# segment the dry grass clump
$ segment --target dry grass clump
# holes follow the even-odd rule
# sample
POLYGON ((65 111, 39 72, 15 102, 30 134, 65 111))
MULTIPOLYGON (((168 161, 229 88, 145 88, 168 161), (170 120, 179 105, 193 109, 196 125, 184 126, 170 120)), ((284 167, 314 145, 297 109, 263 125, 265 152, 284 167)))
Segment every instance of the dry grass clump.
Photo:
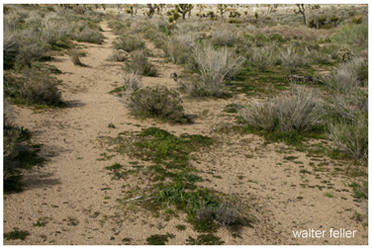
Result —
POLYGON ((76 49, 71 53, 70 58, 74 65, 83 66, 85 66, 85 64, 83 64, 80 60, 80 55, 79 53, 76 49))
POLYGON ((366 114, 359 113, 353 120, 350 124, 344 121, 337 124, 331 124, 330 127, 329 139, 333 141, 340 149, 355 159, 367 158, 368 154, 368 115, 366 114))
POLYGON ((356 57, 347 62, 340 65, 337 69, 333 71, 331 77, 325 80, 326 85, 331 88, 339 92, 343 92, 345 93, 353 90, 359 87, 363 87, 367 86, 368 82, 368 61, 363 58, 356 57))
POLYGON ((130 72, 132 73, 125 74, 123 77, 123 86, 124 86, 126 91, 130 91, 131 92, 136 91, 139 89, 143 88, 143 86, 142 79, 134 72, 130 72))
POLYGON ((199 46, 195 47, 194 52, 194 58, 197 64, 197 66, 203 77, 207 75, 211 76, 219 74, 223 76, 224 79, 229 79, 234 78, 241 68, 244 61, 242 57, 235 57, 233 52, 228 50, 227 48, 216 49, 211 45, 207 45, 203 47, 199 46))
POLYGON ((42 25, 43 25, 42 30, 42 39, 43 39, 45 43, 52 45, 56 44, 58 41, 64 38, 71 33, 72 29, 72 25, 68 23, 62 18, 47 18, 43 20, 42 25))
POLYGON ((186 92, 189 96, 194 97, 222 97, 225 93, 225 89, 224 78, 222 74, 206 74, 208 75, 196 76, 191 76, 183 78, 178 79, 177 82, 180 86, 182 90, 186 92))
POLYGON ((4 25, 3 40, 3 57, 4 69, 11 69, 16 61, 16 58, 19 51, 20 46, 19 39, 14 33, 11 29, 11 27, 4 25))
POLYGON ((240 114, 247 123, 257 129, 268 131, 268 132, 276 130, 283 132, 295 130, 296 131, 303 131, 310 130, 317 125, 323 123, 322 119, 323 117, 322 107, 319 101, 319 91, 311 90, 303 86, 295 85, 290 93, 283 97, 278 97, 271 100, 266 100, 262 102, 258 101, 253 102, 250 106, 245 107, 239 110, 240 114))
POLYGON ((190 52, 192 49, 198 36, 198 32, 195 31, 191 31, 183 32, 178 31, 175 33, 170 37, 166 40, 165 39, 164 44, 162 48, 165 52, 165 56, 170 58, 171 61, 177 64, 184 64, 188 62, 190 58, 190 52))
POLYGON ((257 69, 261 72, 266 72, 267 68, 273 64, 273 47, 271 46, 267 46, 263 47, 253 48, 251 53, 249 57, 249 59, 257 69))
POLYGON ((127 52, 131 52, 138 49, 143 49, 144 47, 144 43, 141 38, 137 35, 131 34, 126 34, 128 35, 123 35, 116 38, 112 43, 114 48, 117 49, 121 49, 127 52))
POLYGON ((236 224, 239 223, 240 219, 239 212, 237 208, 232 205, 228 203, 225 202, 220 205, 216 207, 211 206, 203 207, 197 210, 194 219, 194 223, 199 224, 207 223, 213 221, 217 223, 219 225, 227 226, 231 226, 236 224))
POLYGON ((300 67, 305 63, 304 56, 299 50, 292 46, 288 46, 290 47, 285 48, 281 51, 280 52, 280 58, 282 62, 282 64, 281 65, 286 68, 289 72, 291 74, 292 74, 300 67))
POLYGON ((129 56, 129 54, 125 51, 121 49, 115 50, 117 49, 113 49, 111 55, 108 56, 107 60, 111 61, 115 61, 120 62, 127 60, 129 56))
POLYGON ((140 75, 149 76, 157 76, 157 69, 148 60, 148 54, 146 51, 142 50, 136 50, 131 53, 130 54, 130 61, 126 63, 125 71, 136 73, 140 75))
POLYGON ((182 122, 184 118, 184 111, 179 93, 174 90, 171 90, 164 86, 157 86, 153 88, 149 87, 142 88, 132 93, 129 99, 129 107, 132 113, 137 116, 144 117, 149 117, 156 118, 173 123, 178 122, 182 122))
POLYGON ((212 41, 213 45, 232 47, 233 47, 237 39, 235 33, 228 28, 226 28, 222 30, 215 30, 213 33, 212 37, 212 41))

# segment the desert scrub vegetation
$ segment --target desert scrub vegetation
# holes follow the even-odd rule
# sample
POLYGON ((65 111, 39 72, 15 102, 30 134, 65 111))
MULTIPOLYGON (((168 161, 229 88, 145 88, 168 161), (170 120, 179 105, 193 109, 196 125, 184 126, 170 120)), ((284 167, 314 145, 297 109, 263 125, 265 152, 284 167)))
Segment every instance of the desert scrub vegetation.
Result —
MULTIPOLYGON (((243 212, 239 212, 236 205, 228 201, 224 201, 220 194, 210 189, 194 185, 197 181, 202 183, 203 179, 195 173, 195 169, 188 161, 193 158, 191 153, 202 149, 208 149, 214 142, 211 138, 200 135, 181 134, 180 136, 176 136, 162 129, 153 127, 142 130, 134 139, 137 141, 124 149, 121 142, 115 150, 124 152, 141 159, 153 161, 156 165, 150 166, 144 171, 155 182, 162 182, 159 184, 154 184, 154 190, 150 194, 155 198, 152 204, 146 204, 147 209, 158 211, 160 209, 174 207, 176 212, 181 211, 186 212, 188 220, 193 225, 196 230, 204 232, 215 232, 221 226, 234 227, 236 228, 245 225, 249 221, 244 218, 243 212), (165 182, 166 179, 170 180, 165 182)), ((122 137, 117 137, 115 141, 127 141, 122 137)))
POLYGON ((148 52, 145 50, 136 50, 130 53, 130 59, 129 61, 125 63, 125 71, 134 73, 145 76, 157 76, 158 72, 154 65, 148 61, 148 52))
MULTIPOLYGON (((148 117, 157 118, 161 120, 166 121, 173 123, 180 122, 186 122, 187 118, 185 117, 184 110, 182 105, 182 101, 178 92, 174 90, 169 89, 163 86, 158 86, 153 88, 149 87, 142 88, 132 92, 129 98, 129 107, 132 113, 137 116, 144 117, 148 117)), ((130 84, 133 86, 133 79, 130 84)))
POLYGON ((144 43, 141 38, 137 35, 133 34, 125 34, 127 35, 122 35, 118 37, 116 37, 114 41, 112 43, 114 48, 118 50, 121 49, 127 52, 131 52, 138 49, 143 49, 144 47, 144 43))
POLYGON ((8 99, 4 99, 3 110, 3 142, 4 146, 3 151, 3 161, 4 165, 3 170, 4 193, 21 192, 24 186, 20 181, 22 177, 19 170, 20 168, 29 169, 35 165, 40 165, 45 160, 37 155, 40 149, 40 145, 31 145, 29 142, 31 138, 30 132, 22 127, 17 126, 13 121, 14 117, 13 110, 10 102, 8 99))
POLYGON ((260 131, 267 139, 283 141, 289 144, 299 144, 304 138, 304 132, 317 131, 319 126, 324 125, 324 116, 325 114, 323 105, 319 96, 320 92, 315 89, 313 90, 309 89, 305 86, 293 85, 291 90, 283 96, 270 99, 266 99, 262 101, 257 100, 239 110, 240 115, 248 126, 248 130, 252 128, 257 131, 260 131))
POLYGON ((17 74, 13 71, 5 72, 4 75, 4 96, 12 99, 12 101, 18 104, 35 105, 60 106, 65 106, 61 99, 61 93, 57 87, 60 82, 56 78, 52 76, 50 71, 46 68, 40 68, 35 65, 30 68, 26 67, 21 70, 21 74, 17 74))

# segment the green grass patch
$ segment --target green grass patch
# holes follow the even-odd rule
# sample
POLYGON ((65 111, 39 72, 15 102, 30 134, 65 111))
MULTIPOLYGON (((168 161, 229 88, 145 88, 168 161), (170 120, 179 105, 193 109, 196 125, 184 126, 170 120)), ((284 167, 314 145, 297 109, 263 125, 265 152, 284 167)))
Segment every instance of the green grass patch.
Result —
POLYGON ((187 240, 187 245, 221 245, 225 243, 225 242, 221 240, 221 238, 216 236, 212 234, 200 234, 202 235, 198 235, 197 239, 195 239, 190 236, 189 237, 187 240))
POLYGON ((175 238, 175 235, 173 234, 168 233, 164 235, 152 235, 146 239, 148 245, 165 245, 166 242, 168 242, 168 238, 175 238))
POLYGON ((25 240, 28 235, 29 237, 30 233, 27 231, 23 231, 15 230, 15 231, 7 233, 4 233, 3 235, 6 240, 15 240, 19 239, 21 240, 25 240))

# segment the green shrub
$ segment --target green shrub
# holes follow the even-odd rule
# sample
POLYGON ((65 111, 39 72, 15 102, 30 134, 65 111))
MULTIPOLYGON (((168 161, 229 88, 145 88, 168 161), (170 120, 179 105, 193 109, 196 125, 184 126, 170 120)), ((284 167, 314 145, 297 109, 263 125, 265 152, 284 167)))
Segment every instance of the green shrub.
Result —
POLYGON ((368 42, 368 26, 366 25, 360 24, 362 25, 346 25, 343 27, 331 38, 332 42, 340 44, 350 44, 350 45, 363 48, 367 46, 368 42))
POLYGON ((114 48, 118 50, 119 49, 121 49, 127 52, 131 52, 138 49, 142 49, 145 47, 144 44, 144 43, 138 35, 135 35, 129 34, 127 35, 123 35, 116 38, 112 43, 114 48))
POLYGON ((363 19, 361 15, 353 15, 351 20, 351 24, 361 24, 363 23, 363 19))
POLYGON ((125 70, 130 72, 140 74, 138 75, 151 76, 157 76, 157 71, 153 64, 151 64, 148 60, 148 55, 146 51, 142 50, 134 50, 130 55, 130 61, 126 63, 126 65, 125 70))
POLYGON ((174 90, 171 90, 166 87, 162 86, 158 86, 153 88, 149 87, 146 87, 133 92, 130 97, 129 103, 129 107, 132 113, 137 116, 157 118, 163 120, 173 123, 178 122, 182 122, 184 118, 184 111, 179 93, 174 90))

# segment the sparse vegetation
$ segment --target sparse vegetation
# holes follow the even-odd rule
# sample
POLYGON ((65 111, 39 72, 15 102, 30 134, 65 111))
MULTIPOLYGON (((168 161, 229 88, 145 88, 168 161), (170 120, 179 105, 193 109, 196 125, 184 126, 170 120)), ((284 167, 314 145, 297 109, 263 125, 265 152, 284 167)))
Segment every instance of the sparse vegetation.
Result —
POLYGON ((39 244, 61 244, 65 236, 71 236, 71 245, 79 235, 89 244, 208 245, 237 244, 255 241, 266 244, 307 243, 280 232, 282 227, 301 227, 312 219, 314 212, 326 203, 333 207, 348 207, 336 210, 324 209, 322 215, 343 220, 348 227, 355 227, 358 235, 352 243, 367 244, 368 187, 368 4, 295 4, 219 5, 184 4, 5 4, 3 16, 3 75, 4 89, 3 136, 4 232, 4 244, 24 244, 29 240, 39 244), (71 199, 49 202, 50 192, 65 199, 72 188, 67 184, 84 183, 78 202, 71 199), (142 226, 144 236, 123 233, 121 229, 129 224, 134 228, 142 226), (25 196, 33 198, 34 208, 28 209, 16 201, 25 196), (97 196, 97 202, 85 202, 86 192, 97 196), (297 205, 303 206, 308 212, 293 212, 297 205), (70 121, 70 114, 76 114, 80 117, 70 121), (52 216, 47 216, 51 207, 55 212, 52 216), (71 211, 81 211, 78 217, 71 211), (293 194, 282 196, 283 191, 293 194), (286 209, 280 217, 278 211, 286 209))

